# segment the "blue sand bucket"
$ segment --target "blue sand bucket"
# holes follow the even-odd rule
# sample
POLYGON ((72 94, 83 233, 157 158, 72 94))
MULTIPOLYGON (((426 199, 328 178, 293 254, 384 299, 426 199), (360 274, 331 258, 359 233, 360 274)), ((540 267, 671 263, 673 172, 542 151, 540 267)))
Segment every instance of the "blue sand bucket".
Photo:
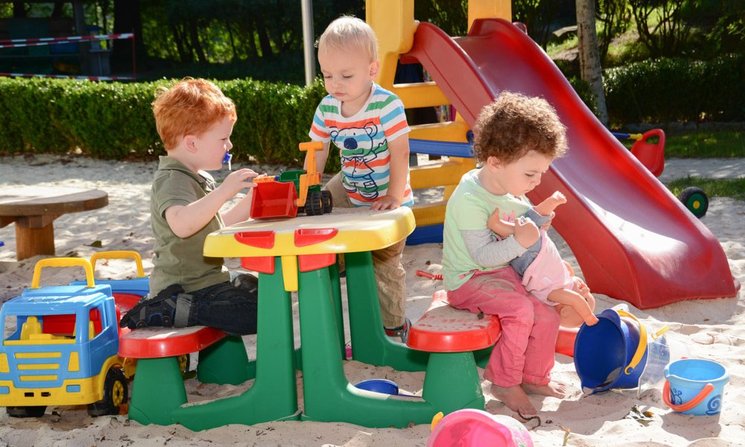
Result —
POLYGON ((390 380, 384 379, 368 379, 355 384, 355 387, 369 391, 393 395, 399 395, 399 389, 398 385, 394 382, 390 380))
POLYGON ((635 388, 639 386, 640 377, 645 368, 647 360, 647 329, 632 314, 620 309, 606 309, 598 315, 599 322, 592 326, 582 325, 577 334, 574 350, 574 362, 577 373, 581 380, 582 388, 594 392, 599 392, 614 388, 635 388))
POLYGON ((714 361, 699 359, 683 359, 671 363, 665 370, 666 381, 663 390, 663 399, 668 406, 675 411, 691 415, 714 415, 720 413, 724 386, 729 380, 728 374, 723 366, 714 361))

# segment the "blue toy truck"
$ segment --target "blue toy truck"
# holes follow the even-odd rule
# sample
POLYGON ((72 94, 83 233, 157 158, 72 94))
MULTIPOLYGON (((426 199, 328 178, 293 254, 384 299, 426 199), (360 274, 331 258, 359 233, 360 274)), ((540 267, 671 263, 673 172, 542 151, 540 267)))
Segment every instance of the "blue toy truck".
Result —
POLYGON ((128 400, 128 380, 135 368, 117 355, 119 342, 119 321, 111 286, 107 284, 94 284, 92 264, 87 260, 78 258, 47 258, 36 263, 31 286, 23 291, 21 295, 6 302, 0 309, 0 333, 4 335, 0 347, 0 406, 6 407, 8 414, 14 417, 42 417, 48 405, 88 405, 88 413, 93 416, 119 413, 128 400), (86 284, 39 287, 42 267, 60 267, 81 266, 86 271, 86 284))

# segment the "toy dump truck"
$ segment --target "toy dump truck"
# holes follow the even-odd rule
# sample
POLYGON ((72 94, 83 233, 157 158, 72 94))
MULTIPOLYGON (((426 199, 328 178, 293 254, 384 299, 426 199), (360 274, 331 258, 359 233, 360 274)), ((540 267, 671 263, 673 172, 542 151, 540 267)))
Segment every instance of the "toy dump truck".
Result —
POLYGON ((263 177, 255 179, 256 186, 253 191, 253 198, 249 217, 256 219, 264 219, 286 217, 296 217, 298 212, 303 212, 309 216, 330 213, 333 207, 332 198, 330 192, 321 190, 321 175, 316 168, 315 153, 323 148, 323 142, 305 142, 298 145, 301 151, 307 151, 307 170, 288 170, 275 177, 263 177))
POLYGON ((6 302, 0 309, 0 333, 4 335, 0 347, 0 406, 4 406, 11 417, 41 417, 49 405, 88 405, 88 413, 93 416, 118 413, 128 400, 127 378, 134 372, 134 365, 125 365, 125 360, 117 356, 119 341, 119 320, 111 286, 107 284, 95 285, 93 277, 93 267, 89 261, 81 258, 47 258, 38 262, 35 267, 31 287, 24 290, 21 295, 6 302), (86 271, 86 284, 39 287, 41 271, 44 267, 66 267, 79 266, 86 271))

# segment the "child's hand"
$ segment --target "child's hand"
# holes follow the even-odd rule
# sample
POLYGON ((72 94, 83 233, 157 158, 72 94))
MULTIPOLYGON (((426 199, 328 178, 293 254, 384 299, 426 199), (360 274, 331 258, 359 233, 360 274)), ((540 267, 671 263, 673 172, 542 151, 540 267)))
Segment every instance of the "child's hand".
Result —
POLYGON ((487 221, 487 228, 502 238, 505 238, 514 233, 514 224, 505 220, 500 217, 500 211, 498 207, 491 215, 487 221))
POLYGON ((540 239, 540 233, 538 228, 532 220, 521 217, 516 220, 515 223, 514 236, 518 243, 524 248, 528 248, 540 239))
POLYGON ((219 188, 224 190, 229 193, 229 197, 233 197, 237 193, 246 188, 252 188, 256 185, 252 180, 259 175, 256 172, 248 168, 244 168, 230 173, 221 184, 219 188))
POLYGON ((378 198, 371 206, 370 208, 375 211, 380 210, 396 209, 400 207, 401 204, 399 199, 389 195, 387 195, 378 198))

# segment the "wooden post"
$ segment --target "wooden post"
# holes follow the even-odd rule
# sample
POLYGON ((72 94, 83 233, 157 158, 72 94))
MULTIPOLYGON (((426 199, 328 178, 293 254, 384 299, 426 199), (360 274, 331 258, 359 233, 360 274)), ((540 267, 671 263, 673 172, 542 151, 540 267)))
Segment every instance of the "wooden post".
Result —
POLYGON ((15 222, 16 230, 16 243, 17 259, 20 260, 28 258, 38 254, 51 255, 55 255, 54 232, 53 221, 49 222, 45 225, 38 227, 29 224, 29 218, 20 218, 15 222))

